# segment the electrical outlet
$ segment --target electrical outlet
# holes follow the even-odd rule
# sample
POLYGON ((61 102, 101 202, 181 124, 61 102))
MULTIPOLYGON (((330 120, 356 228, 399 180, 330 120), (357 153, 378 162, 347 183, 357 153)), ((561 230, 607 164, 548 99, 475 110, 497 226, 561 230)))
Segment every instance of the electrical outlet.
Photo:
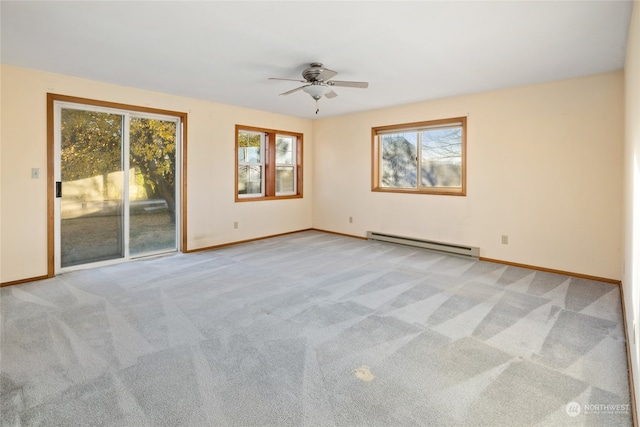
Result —
POLYGON ((353 223, 353 219, 350 215, 349 219, 349 223, 353 223))
POLYGON ((501 239, 502 244, 507 245, 508 243, 508 235, 503 235, 502 234, 501 239))
POLYGON ((234 229, 238 229, 238 223, 236 220, 233 225, 234 229))
POLYGON ((40 177, 40 168, 32 168, 31 171, 31 178, 34 179, 39 179, 40 177))

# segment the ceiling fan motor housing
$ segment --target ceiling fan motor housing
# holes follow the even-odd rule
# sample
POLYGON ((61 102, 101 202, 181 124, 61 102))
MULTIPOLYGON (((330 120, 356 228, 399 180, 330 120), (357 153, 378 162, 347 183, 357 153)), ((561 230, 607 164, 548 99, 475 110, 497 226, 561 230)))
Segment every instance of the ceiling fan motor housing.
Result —
POLYGON ((301 75, 305 78, 304 79, 310 82, 318 81, 317 80, 318 76, 325 70, 322 63, 316 63, 311 63, 309 68, 304 69, 301 75))

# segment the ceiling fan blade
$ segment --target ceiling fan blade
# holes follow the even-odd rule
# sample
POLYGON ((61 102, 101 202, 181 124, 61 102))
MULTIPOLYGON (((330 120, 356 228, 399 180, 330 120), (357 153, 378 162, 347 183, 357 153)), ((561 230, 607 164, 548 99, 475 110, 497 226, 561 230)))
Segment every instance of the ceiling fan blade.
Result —
POLYGON ((338 73, 332 70, 328 69, 325 68, 316 78, 316 80, 325 82, 333 77, 338 74, 338 73))
POLYGON ((325 97, 329 99, 334 98, 337 96, 338 96, 337 93, 332 90, 329 90, 326 94, 325 92, 325 97))
POLYGON ((269 78, 269 80, 276 80, 289 81, 293 81, 297 82, 306 83, 306 80, 295 79, 283 78, 269 78))
POLYGON ((285 95, 289 95, 290 94, 298 91, 303 89, 305 87, 310 85, 305 85, 301 86, 283 93, 278 94, 281 96, 285 95))
POLYGON ((332 81, 327 81, 326 83, 331 86, 345 87, 362 88, 367 88, 368 86, 368 82, 343 81, 331 80, 332 81))

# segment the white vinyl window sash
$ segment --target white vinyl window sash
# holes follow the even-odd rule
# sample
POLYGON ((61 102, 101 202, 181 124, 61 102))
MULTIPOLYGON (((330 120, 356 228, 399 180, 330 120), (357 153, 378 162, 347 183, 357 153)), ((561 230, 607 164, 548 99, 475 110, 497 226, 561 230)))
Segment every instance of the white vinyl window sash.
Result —
POLYGON ((238 193, 239 198, 264 197, 264 167, 265 137, 264 133, 249 131, 240 131, 238 134, 238 193))
POLYGON ((287 135, 276 135, 276 196, 296 195, 296 183, 297 170, 296 166, 296 153, 297 149, 296 145, 297 139, 295 136, 287 135))

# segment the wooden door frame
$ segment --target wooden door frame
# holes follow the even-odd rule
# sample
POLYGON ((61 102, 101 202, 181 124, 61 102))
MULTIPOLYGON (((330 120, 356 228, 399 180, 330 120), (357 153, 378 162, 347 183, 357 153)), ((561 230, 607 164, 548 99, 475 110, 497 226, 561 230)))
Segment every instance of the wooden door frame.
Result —
POLYGON ((180 228, 180 240, 178 244, 178 251, 187 252, 187 155, 187 113, 111 102, 51 93, 47 93, 47 226, 47 277, 55 277, 55 187, 54 170, 55 166, 54 121, 55 102, 64 102, 109 108, 130 111, 178 117, 181 122, 181 142, 180 147, 181 151, 180 190, 180 224, 175 225, 180 228))

